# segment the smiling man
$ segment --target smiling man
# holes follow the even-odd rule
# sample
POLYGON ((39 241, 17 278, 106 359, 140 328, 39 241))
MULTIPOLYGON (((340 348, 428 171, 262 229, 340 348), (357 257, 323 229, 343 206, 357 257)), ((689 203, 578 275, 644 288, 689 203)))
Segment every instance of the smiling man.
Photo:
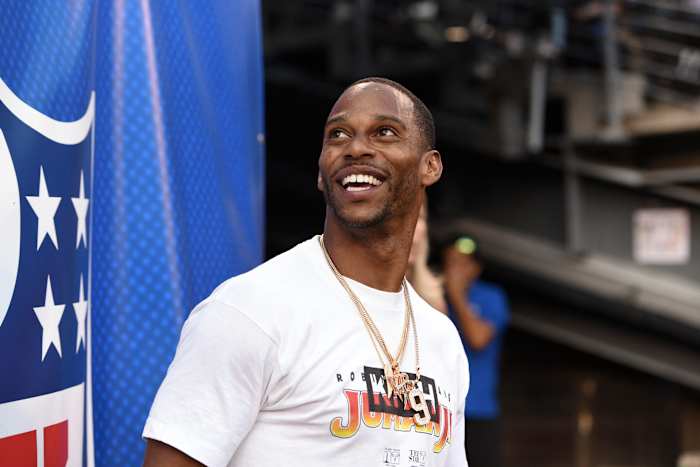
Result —
POLYGON ((443 170, 440 155, 434 148, 434 128, 431 114, 421 101, 401 85, 381 78, 367 78, 349 86, 334 105, 326 122, 317 184, 327 203, 324 232, 240 276, 227 280, 194 309, 184 326, 177 352, 154 402, 143 435, 148 439, 145 466, 331 466, 466 466, 464 447, 464 403, 469 381, 466 357, 458 334, 449 319, 424 302, 404 279, 414 229, 427 187, 437 182, 443 170))

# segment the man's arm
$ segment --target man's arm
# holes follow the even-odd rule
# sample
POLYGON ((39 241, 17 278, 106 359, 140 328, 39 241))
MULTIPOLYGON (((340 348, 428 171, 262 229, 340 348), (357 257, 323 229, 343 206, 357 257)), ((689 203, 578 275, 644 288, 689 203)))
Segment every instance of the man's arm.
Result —
POLYGON ((495 336, 495 329, 493 325, 487 321, 477 316, 470 307, 464 291, 448 291, 448 300, 452 306, 460 328, 464 337, 468 342, 470 347, 475 350, 480 350, 486 347, 495 336))
POLYGON ((267 397, 267 391, 277 364, 277 346, 262 329, 246 315, 230 305, 211 299, 193 311, 184 326, 174 359, 156 396, 142 435, 148 442, 145 465, 169 466, 174 465, 206 465, 212 467, 226 466, 255 423, 258 413, 267 397))
POLYGON ((204 465, 169 445, 156 440, 148 439, 143 467, 200 467, 204 465))
POLYGON ((478 351, 486 347, 495 336, 497 329, 493 324, 477 315, 472 309, 468 301, 468 289, 477 277, 479 272, 475 270, 475 262, 466 260, 465 255, 455 248, 451 248, 445 252, 444 261, 444 281, 446 297, 457 318, 457 323, 462 335, 471 348, 478 351))

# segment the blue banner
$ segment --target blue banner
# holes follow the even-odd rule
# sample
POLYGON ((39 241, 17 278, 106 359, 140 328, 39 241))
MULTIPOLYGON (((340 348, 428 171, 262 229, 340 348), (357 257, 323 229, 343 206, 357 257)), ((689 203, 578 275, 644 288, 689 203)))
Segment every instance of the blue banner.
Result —
POLYGON ((34 466, 92 466, 92 424, 90 395, 90 340, 89 315, 91 231, 90 227, 95 99, 92 60, 95 19, 93 2, 64 5, 53 2, 17 2, 4 3, 0 23, 0 284, 0 465, 17 467, 34 466))
POLYGON ((262 260, 264 217, 263 86, 259 4, 255 0, 192 2, 102 1, 98 12, 96 140, 94 184, 93 303, 95 440, 97 466, 141 466, 144 443, 139 437, 154 395, 172 358, 182 324, 192 307, 224 279, 253 267, 262 260))
POLYGON ((141 466, 144 444, 140 436, 150 405, 174 352, 181 326, 190 309, 224 279, 253 267, 262 260, 264 217, 264 151, 262 55, 259 2, 253 0, 197 2, 153 2, 137 0, 53 2, 49 0, 3 2, 0 29, 0 241, 0 465, 141 466))

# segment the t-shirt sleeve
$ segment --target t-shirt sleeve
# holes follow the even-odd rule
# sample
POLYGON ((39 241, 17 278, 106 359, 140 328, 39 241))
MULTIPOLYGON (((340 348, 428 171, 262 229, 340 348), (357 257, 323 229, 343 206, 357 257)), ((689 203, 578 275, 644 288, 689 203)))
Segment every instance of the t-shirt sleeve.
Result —
POLYGON ((199 305, 185 322, 174 359, 156 396, 143 432, 143 437, 158 440, 175 448, 208 466, 226 466, 240 444, 251 428, 265 400, 269 383, 277 367, 277 346, 261 328, 244 314, 229 305, 213 300, 199 305))

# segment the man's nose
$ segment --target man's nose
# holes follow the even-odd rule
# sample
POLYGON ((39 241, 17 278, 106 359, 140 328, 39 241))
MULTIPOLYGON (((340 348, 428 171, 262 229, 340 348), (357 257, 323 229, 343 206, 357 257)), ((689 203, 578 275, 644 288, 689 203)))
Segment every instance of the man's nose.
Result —
POLYGON ((345 157, 349 159, 375 157, 375 151, 370 142, 367 136, 363 135, 355 135, 352 139, 348 145, 346 149, 346 153, 345 157))

